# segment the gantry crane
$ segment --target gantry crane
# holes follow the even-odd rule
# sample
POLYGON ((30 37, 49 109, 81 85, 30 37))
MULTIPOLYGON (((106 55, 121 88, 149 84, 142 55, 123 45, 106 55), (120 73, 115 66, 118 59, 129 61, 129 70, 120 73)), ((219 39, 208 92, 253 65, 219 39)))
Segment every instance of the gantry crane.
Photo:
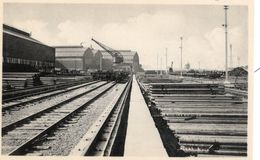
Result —
POLYGON ((113 62, 117 64, 120 63, 122 63, 124 61, 123 58, 123 57, 120 52, 113 49, 99 42, 92 38, 91 40, 95 42, 97 44, 103 49, 111 55, 113 59, 113 62))

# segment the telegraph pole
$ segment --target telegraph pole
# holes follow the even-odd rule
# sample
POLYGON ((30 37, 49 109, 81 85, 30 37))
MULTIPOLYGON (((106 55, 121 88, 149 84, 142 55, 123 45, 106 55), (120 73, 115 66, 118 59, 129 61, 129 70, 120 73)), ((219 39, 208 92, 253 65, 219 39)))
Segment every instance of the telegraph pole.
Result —
POLYGON ((103 57, 101 53, 100 60, 100 69, 102 72, 102 57, 103 57))
POLYGON ((225 31, 225 83, 228 83, 228 26, 227 22, 228 24, 227 19, 227 10, 230 8, 226 5, 224 6, 225 14, 225 25, 224 23, 225 31))
POLYGON ((181 78, 182 76, 182 50, 183 48, 182 43, 183 37, 180 37, 181 43, 180 49, 181 55, 181 78))
POLYGON ((167 47, 166 49, 166 75, 167 73, 167 47))
POLYGON ((159 71, 158 64, 158 52, 157 54, 157 78, 158 76, 159 71))
POLYGON ((76 60, 74 60, 75 71, 76 73, 76 60))
POLYGON ((240 67, 240 56, 238 56, 237 59, 237 67, 240 67))
POLYGON ((161 57, 161 61, 160 72, 161 77, 162 75, 162 55, 161 57))
POLYGON ((230 68, 233 68, 233 61, 232 48, 232 44, 230 44, 230 68))

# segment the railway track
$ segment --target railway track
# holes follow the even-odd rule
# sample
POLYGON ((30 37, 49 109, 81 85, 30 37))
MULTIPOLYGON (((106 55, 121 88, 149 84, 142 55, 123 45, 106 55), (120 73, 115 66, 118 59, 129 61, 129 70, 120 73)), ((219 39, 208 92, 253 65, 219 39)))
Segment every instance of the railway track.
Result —
POLYGON ((17 107, 7 111, 3 112, 2 117, 2 133, 4 133, 6 129, 7 130, 8 130, 19 123, 23 123, 29 119, 36 116, 41 113, 46 112, 54 108, 59 107, 74 100, 95 90, 107 84, 107 82, 99 82, 91 85, 83 86, 82 87, 72 91, 73 92, 67 92, 66 94, 62 94, 58 96, 48 98, 43 101, 38 101, 30 103, 24 106, 17 106, 17 107))
POLYGON ((2 132, 3 134, 2 139, 2 143, 4 149, 7 146, 7 151, 10 151, 9 155, 13 155, 21 153, 25 149, 32 145, 33 142, 43 136, 50 131, 51 131, 56 127, 82 108, 96 99, 103 94, 113 86, 116 84, 110 83, 98 88, 94 88, 90 93, 89 91, 72 98, 70 101, 64 101, 56 107, 56 105, 49 108, 33 114, 23 119, 2 127, 2 132), (14 136, 18 139, 13 139, 13 133, 16 134, 17 132, 22 133, 18 136, 14 136))
MULTIPOLYGON (((126 85, 120 85, 113 82, 108 83, 102 84, 76 96, 58 104, 42 110, 24 118, 4 126, 2 129, 2 153, 9 155, 49 155, 47 154, 55 155, 59 155, 63 153, 69 153, 69 149, 71 145, 65 146, 72 141, 76 141, 76 139, 80 137, 78 133, 74 134, 75 138, 67 140, 66 144, 64 144, 67 151, 66 152, 62 151, 59 153, 53 149, 52 145, 44 146, 44 143, 52 143, 48 140, 58 140, 64 137, 65 132, 60 138, 54 138, 56 134, 59 135, 58 131, 63 131, 65 127, 68 131, 70 127, 75 128, 70 131, 77 130, 87 130, 82 128, 86 125, 87 126, 91 124, 97 118, 100 113, 89 113, 87 112, 93 108, 93 105, 99 106, 105 98, 107 102, 111 101, 111 97, 114 100, 108 105, 108 102, 98 109, 97 108, 93 110, 93 112, 102 111, 106 108, 106 112, 103 113, 107 113, 108 109, 112 109, 114 112, 119 110, 115 109, 115 104, 119 104, 119 100, 124 94, 126 89, 126 85), (91 117, 92 115, 93 121, 84 121, 84 126, 78 126, 76 129, 75 127, 81 119, 87 118, 91 117), (49 149, 53 151, 45 152, 49 149), (110 107, 105 107, 103 106, 108 106, 110 107), (85 123, 90 123, 88 125, 85 123)), ((58 144, 60 149, 60 143, 53 142, 53 147, 58 144)), ((102 114, 103 118, 109 115, 102 114)), ((71 132, 66 132, 66 134, 71 134, 71 132)), ((76 145, 75 142, 72 144, 76 145)))
POLYGON ((15 122, 23 119, 38 112, 43 111, 56 106, 59 106, 72 100, 76 99, 80 96, 92 91, 106 84, 106 82, 99 82, 89 85, 83 86, 77 89, 64 93, 54 96, 49 97, 45 99, 40 100, 31 102, 24 105, 20 105, 10 108, 9 109, 2 112, 2 124, 3 128, 4 128, 15 122))
POLYGON ((25 96, 23 99, 8 101, 10 102, 3 102, 2 105, 2 112, 12 109, 16 107, 23 106, 27 104, 39 101, 45 100, 51 97, 62 95, 76 90, 84 87, 87 86, 97 83, 99 81, 95 81, 91 82, 85 83, 71 87, 64 88, 62 89, 58 89, 54 91, 52 91, 45 93, 35 93, 36 95, 25 96))
POLYGON ((18 100, 19 99, 21 99, 32 96, 42 94, 59 90, 65 89, 69 87, 71 87, 84 83, 83 81, 78 81, 80 82, 72 82, 64 84, 51 85, 47 85, 35 87, 24 89, 19 89, 4 91, 2 97, 2 103, 6 103, 18 100))
POLYGON ((81 140, 74 148, 70 153, 70 155, 83 156, 110 156, 114 154, 113 151, 113 147, 118 148, 115 144, 116 139, 120 125, 122 116, 123 116, 128 98, 129 98, 131 87, 131 83, 133 82, 129 82, 129 84, 125 87, 123 92, 119 95, 113 98, 109 105, 106 108, 89 130, 83 137, 81 140))

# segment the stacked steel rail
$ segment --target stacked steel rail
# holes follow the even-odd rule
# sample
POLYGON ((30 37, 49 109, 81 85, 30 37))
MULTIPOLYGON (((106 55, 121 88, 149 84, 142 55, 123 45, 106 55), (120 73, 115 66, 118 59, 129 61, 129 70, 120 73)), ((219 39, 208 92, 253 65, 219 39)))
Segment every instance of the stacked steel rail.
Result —
POLYGON ((152 107, 156 108, 171 131, 177 142, 176 148, 177 148, 176 154, 184 152, 182 155, 205 156, 232 155, 233 156, 247 156, 247 101, 242 97, 224 93, 224 86, 216 84, 187 84, 189 83, 175 84, 151 83, 150 85, 148 97, 152 107))
POLYGON ((38 72, 3 72, 2 77, 3 78, 2 80, 3 90, 5 90, 7 86, 7 88, 13 87, 17 89, 18 88, 22 89, 20 88, 33 87, 34 85, 34 83, 33 76, 39 74, 38 72))

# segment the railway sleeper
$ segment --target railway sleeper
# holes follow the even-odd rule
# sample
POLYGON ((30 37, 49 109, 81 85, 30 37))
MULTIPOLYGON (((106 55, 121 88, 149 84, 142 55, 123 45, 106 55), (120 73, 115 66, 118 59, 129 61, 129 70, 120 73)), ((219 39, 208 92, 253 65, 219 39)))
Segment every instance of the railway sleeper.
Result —
POLYGON ((95 155, 103 156, 108 155, 111 153, 111 147, 113 146, 113 142, 112 142, 115 137, 113 134, 116 127, 118 122, 120 122, 118 118, 120 113, 122 113, 122 107, 119 105, 123 105, 128 94, 131 82, 129 82, 124 89, 124 91, 119 95, 115 97, 114 98, 108 106, 99 117, 97 121, 91 126, 89 130, 83 137, 76 147, 71 151, 70 155, 86 155, 90 156, 95 155), (121 98, 124 97, 126 98, 121 98))
MULTIPOLYGON (((72 110, 74 111, 68 114, 64 117, 60 117, 63 119, 60 119, 51 126, 43 131, 41 130, 43 129, 39 128, 41 131, 36 135, 32 137, 29 138, 31 139, 25 142, 21 142, 23 143, 18 147, 11 151, 8 155, 18 155, 27 153, 29 148, 31 148, 34 144, 39 142, 42 139, 46 139, 46 135, 47 135, 51 132, 53 132, 53 129, 57 128, 61 123, 76 112, 82 109, 82 107, 83 107, 91 103, 96 99, 102 95, 115 85, 116 84, 111 84, 110 86, 106 87, 105 88, 101 93, 99 93, 96 95, 91 99, 86 102, 81 106, 72 110)), ((24 129, 24 127, 19 128, 22 129, 24 129)), ((35 131, 35 128, 34 129, 35 131)))
MULTIPOLYGON (((35 114, 33 114, 25 118, 13 123, 6 126, 2 127, 2 132, 4 135, 6 131, 7 132, 15 128, 21 124, 26 123, 32 119, 34 120, 38 118, 44 117, 47 118, 43 121, 51 120, 48 115, 48 113, 53 112, 51 111, 56 111, 57 113, 57 108, 59 109, 58 113, 60 113, 59 107, 80 97, 83 96, 88 93, 94 90, 95 89, 99 88, 103 86, 108 83, 106 83, 99 86, 85 92, 72 98, 55 105, 49 108, 41 110, 41 111, 35 114)), ((65 108, 65 112, 67 112, 67 114, 70 114, 72 110, 66 109, 65 108)), ((110 89, 114 84, 109 87, 110 89)), ((64 108, 61 110, 64 111, 64 108)))

